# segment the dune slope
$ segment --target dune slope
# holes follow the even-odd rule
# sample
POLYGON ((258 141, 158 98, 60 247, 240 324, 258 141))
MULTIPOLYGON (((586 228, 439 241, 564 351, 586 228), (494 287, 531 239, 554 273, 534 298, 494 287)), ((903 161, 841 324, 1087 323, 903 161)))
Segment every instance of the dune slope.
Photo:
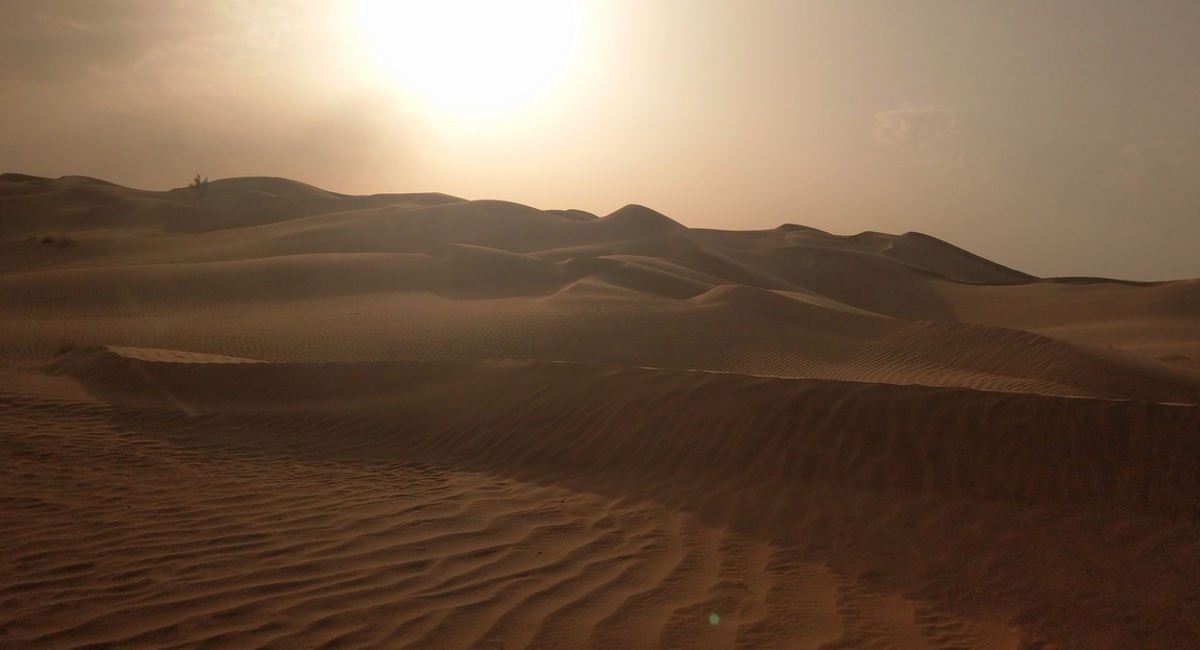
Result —
POLYGON ((167 192, 140 191, 82 177, 50 179, 3 173, 0 183, 0 455, 0 562, 0 647, 821 648, 1193 648, 1200 639, 1200 284, 1035 278, 919 233, 837 236, 793 224, 751 233, 693 229, 643 206, 629 206, 605 216, 432 194, 344 196, 280 178, 229 179, 167 192))
MULTIPOLYGON (((1005 290, 1018 297, 1062 284, 1046 284, 924 235, 838 237, 794 226, 743 233, 693 230, 647 208, 631 205, 603 218, 572 211, 544 211, 499 201, 467 201, 435 194, 346 197, 282 179, 234 179, 168 192, 142 192, 84 178, 38 179, 9 175, 0 179, 0 243, 7 271, 0 274, 0 352, 15 363, 39 363, 69 345, 140 345, 287 361, 524 358, 711 370, 755 375, 820 378, 1189 403, 1200 401, 1200 376, 1188 369, 1186 354, 1128 354, 971 307, 1001 303, 987 298, 1005 290)), ((1146 318, 1174 319, 1177 340, 1197 313, 1185 285, 1140 287, 1151 304, 1166 290, 1180 294, 1172 311, 1143 309, 1146 318)))

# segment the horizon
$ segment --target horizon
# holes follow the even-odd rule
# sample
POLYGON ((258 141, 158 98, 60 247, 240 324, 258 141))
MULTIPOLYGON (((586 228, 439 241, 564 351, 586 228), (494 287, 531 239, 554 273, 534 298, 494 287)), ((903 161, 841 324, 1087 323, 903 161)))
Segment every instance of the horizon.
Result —
MULTIPOLYGON (((1028 274, 1021 269, 1004 265, 977 254, 950 241, 917 231, 894 232, 866 231, 850 234, 838 234, 803 224, 784 222, 773 227, 750 229, 726 229, 683 226, 691 230, 718 232, 766 232, 791 227, 814 231, 842 239, 851 238, 857 235, 882 235, 892 237, 901 237, 913 235, 930 238, 990 264, 1040 280, 1058 281, 1089 280, 1127 284, 1154 284, 1191 281, 1195 278, 1185 278, 1170 280, 1144 281, 1113 277, 1072 275, 1068 276, 1039 276, 1028 274)), ((191 183, 162 190, 149 190, 142 188, 125 188, 137 191, 170 193, 195 188, 198 180, 206 185, 226 181, 280 180, 295 183, 347 198, 385 196, 422 196, 437 195, 465 202, 486 201, 515 204, 541 211, 569 210, 580 211, 575 208, 546 208, 521 204, 497 198, 472 199, 439 192, 409 192, 405 193, 383 192, 366 195, 343 194, 291 179, 267 176, 246 176, 212 179, 196 176, 191 183)), ((34 176, 17 172, 0 172, 0 181, 9 180, 4 177, 19 177, 23 180, 42 181, 55 181, 73 178, 94 181, 120 187, 126 187, 99 178, 77 175, 70 175, 54 178, 34 176)), ((639 208, 649 210, 679 223, 669 215, 642 204, 630 203, 606 213, 584 212, 597 219, 607 218, 627 208, 639 208)))
POLYGON ((0 120, 0 169, 46 177, 82 175, 138 189, 163 190, 184 185, 197 173, 210 178, 256 176, 287 178, 344 194, 432 192, 607 214, 628 203, 648 206, 691 228, 758 230, 793 222, 834 234, 922 232, 995 262, 1042 277, 1097 277, 1152 282, 1200 277, 1200 68, 1200 43, 1190 36, 1200 24, 1200 6, 1181 1, 1132 6, 1116 2, 952 4, 932 2, 656 3, 533 0, 505 3, 385 3, 368 0, 256 1, 229 5, 25 0, 0 6, 0 120))

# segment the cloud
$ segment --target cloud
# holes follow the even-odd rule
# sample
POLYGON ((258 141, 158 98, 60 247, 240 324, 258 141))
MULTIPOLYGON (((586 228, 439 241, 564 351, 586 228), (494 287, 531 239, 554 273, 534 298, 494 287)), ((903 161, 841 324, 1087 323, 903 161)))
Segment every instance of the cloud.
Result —
POLYGON ((899 108, 886 111, 879 111, 876 115, 878 123, 875 133, 876 140, 893 146, 924 149, 934 149, 955 143, 959 140, 961 133, 954 109, 926 104, 905 103, 899 108))
POLYGON ((922 174, 975 182, 986 181, 992 178, 998 166, 998 159, 993 155, 966 140, 955 109, 930 104, 904 103, 897 108, 877 111, 874 139, 888 150, 893 157, 908 167, 920 170, 922 174))

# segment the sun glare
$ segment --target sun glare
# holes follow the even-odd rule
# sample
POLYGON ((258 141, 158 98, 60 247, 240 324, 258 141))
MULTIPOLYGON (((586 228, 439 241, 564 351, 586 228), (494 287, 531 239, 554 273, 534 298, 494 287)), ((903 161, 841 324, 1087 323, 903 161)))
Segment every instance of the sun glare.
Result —
POLYGON ((548 95, 567 74, 579 50, 583 19, 582 0, 361 0, 359 19, 363 33, 379 68, 432 110, 443 115, 459 117, 485 117, 519 110, 548 95))

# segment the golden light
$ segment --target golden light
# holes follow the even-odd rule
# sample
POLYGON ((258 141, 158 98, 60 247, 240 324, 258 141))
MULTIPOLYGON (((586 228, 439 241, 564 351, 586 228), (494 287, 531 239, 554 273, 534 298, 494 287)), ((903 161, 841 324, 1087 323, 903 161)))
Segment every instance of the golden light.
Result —
POLYGON ((580 47, 583 19, 582 0, 360 0, 359 24, 378 67, 436 112, 451 117, 487 117, 521 109, 548 95, 569 71, 580 47))

